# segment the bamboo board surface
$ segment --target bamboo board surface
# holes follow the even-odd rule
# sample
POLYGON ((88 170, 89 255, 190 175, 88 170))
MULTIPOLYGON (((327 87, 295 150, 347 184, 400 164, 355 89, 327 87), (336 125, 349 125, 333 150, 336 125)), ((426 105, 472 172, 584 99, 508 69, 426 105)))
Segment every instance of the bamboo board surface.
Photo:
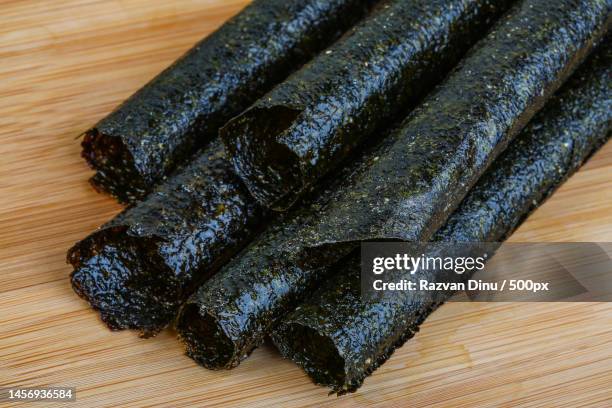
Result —
MULTIPOLYGON (((246 4, 246 0, 3 0, 0 9, 0 386, 77 386, 77 403, 68 406, 314 406, 512 406, 611 406, 612 394, 612 304, 599 303, 513 304, 446 304, 423 325, 422 330, 369 379, 358 393, 338 398, 327 395, 326 389, 313 385, 295 365, 280 358, 269 344, 255 351, 251 358, 233 371, 210 372, 199 367, 184 355, 174 333, 167 331, 154 339, 144 340, 129 332, 110 332, 70 289, 65 253, 70 246, 121 210, 114 200, 94 192, 86 181, 92 173, 81 158, 78 136, 197 41, 246 4)), ((513 235, 512 241, 612 241, 612 144, 608 144, 513 235)))

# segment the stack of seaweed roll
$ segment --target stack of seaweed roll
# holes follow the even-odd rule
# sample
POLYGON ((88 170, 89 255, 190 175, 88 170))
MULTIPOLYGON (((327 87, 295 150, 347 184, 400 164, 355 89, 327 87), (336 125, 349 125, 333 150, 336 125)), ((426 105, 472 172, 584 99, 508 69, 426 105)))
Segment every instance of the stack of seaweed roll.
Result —
POLYGON ((384 299, 361 298, 359 247, 365 241, 448 242, 497 242, 505 240, 522 221, 609 139, 612 122, 612 51, 606 41, 612 6, 609 0, 325 0, 257 0, 196 46, 85 134, 82 154, 97 171, 92 183, 131 205, 68 252, 73 289, 90 303, 110 329, 135 329, 149 337, 174 324, 189 356, 208 369, 234 368, 269 336, 282 354, 300 365, 314 381, 340 394, 355 391, 372 372, 417 331, 422 321, 452 294, 433 293, 430 298, 416 300, 408 293, 384 299))

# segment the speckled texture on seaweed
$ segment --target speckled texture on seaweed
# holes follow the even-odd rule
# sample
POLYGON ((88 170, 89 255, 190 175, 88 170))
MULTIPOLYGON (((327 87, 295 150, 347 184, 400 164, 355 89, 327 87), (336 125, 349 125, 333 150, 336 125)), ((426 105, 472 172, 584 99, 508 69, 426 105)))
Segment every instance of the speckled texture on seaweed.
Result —
MULTIPOLYGON (((612 52, 607 47, 592 57, 529 124, 517 139, 492 166, 469 194, 442 229, 435 234, 433 240, 449 242, 497 242, 505 239, 526 217, 537 206, 582 165, 585 160, 609 138, 612 127, 612 89, 610 82, 612 71, 612 52)), ((381 364, 400 346, 417 331, 420 324, 450 293, 420 293, 418 300, 414 293, 399 293, 379 301, 366 301, 361 295, 359 256, 356 256, 321 288, 319 292, 285 319, 272 336, 281 353, 301 365, 315 382, 329 386, 337 393, 355 391, 365 378, 381 364)), ((434 273, 427 277, 422 270, 418 278, 448 283, 454 273, 441 277, 434 273)))
POLYGON ((303 249, 303 243, 298 237, 303 224, 312 218, 326 201, 326 197, 332 197, 333 188, 321 192, 320 198, 313 204, 299 209, 284 217, 280 217, 268 229, 203 285, 182 305, 176 324, 177 330, 186 347, 188 355, 207 368, 216 369, 236 367, 255 347, 261 344, 272 323, 297 304, 307 292, 311 292, 324 276, 324 271, 295 259, 290 255, 303 249))
POLYGON ((146 335, 154 335, 173 320, 180 304, 195 288, 252 237, 265 220, 266 212, 252 199, 224 156, 222 145, 219 140, 215 145, 175 176, 168 180, 145 199, 128 209, 69 250, 68 259, 75 269, 71 277, 74 290, 100 312, 102 320, 112 329, 139 329, 146 335))
MULTIPOLYGON (((331 387, 334 392, 341 394, 354 391, 362 384, 363 380, 388 359, 394 350, 417 333, 420 325, 450 294, 432 290, 427 298, 412 299, 408 301, 400 296, 390 296, 384 301, 367 303, 362 301, 359 256, 352 256, 333 270, 333 275, 309 300, 297 307, 295 311, 287 316, 272 333, 273 341, 284 357, 291 359, 303 368, 315 383, 331 387)), ((427 276, 421 271, 418 278, 435 281, 434 276, 427 276)), ((451 278, 459 277, 448 274, 444 282, 452 282, 451 278)))
MULTIPOLYGON (((237 256, 223 272, 213 277, 198 294, 188 301, 178 322, 178 329, 187 346, 187 353, 204 365, 211 368, 234 367, 255 347, 260 344, 271 321, 278 317, 281 311, 291 307, 308 287, 318 281, 318 269, 304 265, 294 268, 292 275, 285 275, 283 269, 289 260, 282 254, 296 252, 304 243, 291 240, 287 237, 295 236, 302 223, 302 213, 306 219, 328 205, 327 198, 339 195, 336 186, 327 186, 327 190, 316 192, 319 197, 310 207, 295 211, 285 224, 279 222, 246 251, 237 256), (198 320, 199 305, 204 303, 206 310, 202 310, 202 321, 198 320), (207 341, 199 341, 202 332, 206 332, 207 341), (212 338, 216 346, 211 345, 212 338)), ((419 0, 412 2, 395 2, 401 6, 390 6, 364 21, 359 30, 366 28, 365 33, 376 32, 381 24, 389 24, 389 33, 384 38, 391 41, 392 25, 396 31, 409 20, 407 27, 401 27, 411 40, 427 32, 428 46, 423 43, 424 39, 397 52, 411 61, 407 70, 417 71, 421 69, 440 67, 435 64, 455 60, 457 49, 449 49, 448 44, 457 40, 450 41, 445 35, 461 36, 474 30, 480 32, 492 16, 500 11, 491 7, 488 1, 478 1, 434 2, 428 3, 419 0), (424 58, 422 62, 416 60, 424 58)), ((363 40, 370 53, 375 53, 375 46, 367 37, 358 32, 350 34, 346 42, 346 51, 341 44, 331 50, 349 57, 357 40, 363 40)), ((339 179, 350 178, 351 171, 347 169, 339 179)), ((323 59, 321 70, 326 71, 327 59, 323 59)), ((427 78, 427 84, 431 86, 434 80, 433 76, 427 78)), ((335 75, 339 72, 332 70, 325 75, 335 75)), ((395 98, 406 103, 405 109, 409 104, 403 98, 395 98)), ((416 83, 409 82, 412 87, 418 87, 416 83)), ((435 75, 441 76, 441 69, 435 75)), ((314 61, 313 66, 320 62, 314 61)))
POLYGON ((263 205, 283 210, 290 206, 302 192, 339 164, 356 146, 368 139, 377 138, 376 130, 387 125, 390 120, 408 111, 452 68, 473 43, 479 39, 491 24, 511 4, 510 0, 415 0, 411 1, 391 1, 355 27, 340 40, 264 96, 239 116, 220 129, 238 172, 251 192, 263 205))
POLYGON ((271 229, 198 289, 182 308, 177 327, 191 357, 209 368, 230 368, 235 366, 259 344, 283 314, 311 292, 307 290, 325 275, 326 268, 357 248, 361 240, 394 239, 411 241, 428 240, 448 217, 488 166, 583 59, 608 27, 609 6, 603 1, 590 2, 526 0, 504 17, 487 37, 477 45, 442 85, 394 132, 375 149, 337 177, 339 183, 321 192, 321 199, 271 229), (212 339, 223 347, 219 350, 210 346, 212 339))
POLYGON ((592 152, 609 139, 612 126, 612 49, 609 44, 612 39, 609 35, 599 48, 572 77, 545 107, 528 125, 507 151, 482 178, 445 225, 435 236, 438 241, 450 236, 456 241, 468 242, 475 237, 488 237, 494 241, 504 240, 535 208, 533 203, 541 203, 568 177, 579 168, 592 152))
POLYGON ((143 196, 171 170, 194 154, 196 149, 215 137, 220 126, 247 106, 340 35, 366 13, 375 0, 256 0, 209 37, 202 40, 184 55, 87 132, 83 141, 83 156, 97 172, 91 180, 95 187, 110 193, 125 202, 131 202, 143 196))
POLYGON ((365 165, 353 185, 327 207, 312 230, 319 242, 328 244, 380 239, 395 239, 409 241, 426 241, 444 222, 489 165, 580 63, 607 29, 611 13, 606 1, 575 1, 525 0, 501 20, 489 35, 476 46, 449 77, 406 120, 404 126, 384 140, 375 161, 365 165))

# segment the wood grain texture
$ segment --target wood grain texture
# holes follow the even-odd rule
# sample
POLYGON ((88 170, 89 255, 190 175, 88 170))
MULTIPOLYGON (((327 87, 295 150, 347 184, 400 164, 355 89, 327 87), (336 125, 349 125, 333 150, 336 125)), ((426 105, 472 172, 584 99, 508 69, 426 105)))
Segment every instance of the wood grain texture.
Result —
MULTIPOLYGON (((131 332, 109 333, 88 306, 70 290, 65 250, 121 209, 112 199, 95 193, 86 182, 91 173, 81 158, 78 135, 245 4, 246 0, 3 0, 0 15, 0 386, 77 386, 77 406, 273 406, 475 406, 611 406, 612 395, 612 305, 603 303, 521 304, 447 304, 433 315, 415 338, 402 348, 368 380, 358 393, 340 398, 329 397, 325 389, 313 385, 293 363, 282 360, 269 345, 257 350, 249 360, 233 371, 209 372, 197 366, 183 354, 173 332, 165 332, 153 340, 141 340, 131 332)), ((608 144, 513 236, 512 241, 612 241, 612 144, 608 144)))

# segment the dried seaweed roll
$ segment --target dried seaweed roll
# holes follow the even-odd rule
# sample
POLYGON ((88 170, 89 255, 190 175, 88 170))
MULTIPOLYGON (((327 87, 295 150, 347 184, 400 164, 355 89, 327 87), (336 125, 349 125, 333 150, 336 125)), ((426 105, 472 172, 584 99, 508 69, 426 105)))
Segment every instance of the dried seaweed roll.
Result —
MULTIPOLYGON (((527 216, 537 206, 584 163, 588 157, 610 138, 612 127, 612 88, 609 81, 612 74, 612 54, 609 48, 599 52, 585 64, 533 120, 500 158, 493 164, 440 231, 435 234, 433 240, 448 242, 498 242, 504 240, 527 216)), ((355 391, 369 374, 388 359, 394 350, 415 334, 426 317, 452 293, 421 292, 418 299, 414 292, 397 293, 379 300, 366 300, 361 294, 359 256, 343 263, 342 269, 321 288, 319 292, 285 319, 272 336, 281 353, 301 366, 316 383, 329 386, 337 393, 355 391)), ((421 270, 419 278, 434 282, 451 282, 448 276, 441 277, 421 270)))
POLYGON ((181 303, 203 280, 217 269, 255 235, 268 213, 252 199, 226 159, 221 142, 216 144, 176 175, 170 178, 142 201, 124 211, 71 249, 68 254, 68 260, 74 268, 71 279, 74 290, 100 312, 102 320, 112 329, 139 329, 146 336, 156 334, 173 320, 181 303))

